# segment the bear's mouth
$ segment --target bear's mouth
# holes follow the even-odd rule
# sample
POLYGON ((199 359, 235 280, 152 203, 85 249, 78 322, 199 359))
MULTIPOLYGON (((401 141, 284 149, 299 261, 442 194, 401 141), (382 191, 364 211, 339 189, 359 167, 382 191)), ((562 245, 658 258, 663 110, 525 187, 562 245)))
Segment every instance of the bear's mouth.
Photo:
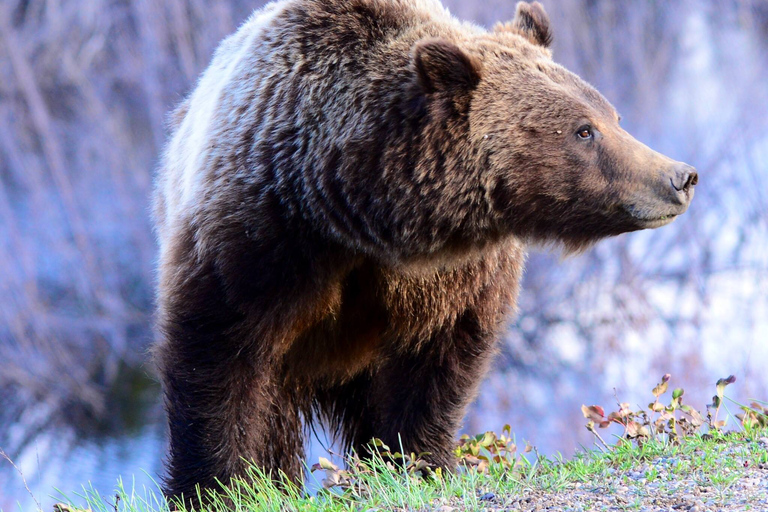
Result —
POLYGON ((668 224, 672 222, 677 216, 676 214, 671 214, 653 218, 645 218, 635 217, 641 224, 643 228, 648 229, 652 229, 660 227, 668 224))
POLYGON ((654 229, 671 223, 680 213, 653 214, 655 212, 650 212, 638 211, 639 209, 633 206, 626 206, 622 209, 631 217, 633 221, 637 223, 641 229, 654 229))

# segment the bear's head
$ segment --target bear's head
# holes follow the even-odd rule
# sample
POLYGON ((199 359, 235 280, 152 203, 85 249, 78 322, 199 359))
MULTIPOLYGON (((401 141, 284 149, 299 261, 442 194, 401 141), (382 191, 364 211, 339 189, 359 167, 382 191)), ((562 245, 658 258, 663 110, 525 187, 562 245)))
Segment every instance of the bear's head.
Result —
POLYGON ((547 15, 540 4, 519 2, 514 21, 496 26, 492 32, 475 36, 469 40, 457 42, 440 38, 419 40, 412 50, 413 64, 419 84, 429 101, 446 104, 440 111, 466 120, 472 162, 492 211, 503 230, 539 242, 559 241, 572 250, 578 250, 601 238, 635 230, 659 227, 670 222, 688 209, 698 177, 694 168, 653 151, 623 130, 619 124, 620 118, 613 106, 594 88, 552 60, 549 46, 552 39, 547 15))

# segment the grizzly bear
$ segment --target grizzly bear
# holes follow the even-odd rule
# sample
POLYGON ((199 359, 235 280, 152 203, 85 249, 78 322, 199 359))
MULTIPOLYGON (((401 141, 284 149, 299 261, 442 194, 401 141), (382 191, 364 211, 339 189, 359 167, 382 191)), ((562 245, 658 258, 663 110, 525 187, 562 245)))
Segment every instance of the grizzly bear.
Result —
POLYGON ((221 44, 194 91, 177 111, 157 182, 155 216, 160 245, 157 360, 162 378, 170 431, 170 453, 164 491, 170 496, 193 496, 196 483, 207 489, 242 473, 250 462, 300 481, 303 467, 303 423, 323 421, 347 447, 362 451, 374 436, 410 452, 425 452, 435 466, 452 467, 452 444, 464 414, 491 362, 504 321, 514 309, 528 244, 557 243, 567 252, 579 251, 607 236, 665 225, 688 208, 698 176, 693 168, 654 152, 622 130, 616 110, 594 88, 551 60, 549 19, 540 4, 518 3, 514 20, 488 30, 455 20, 437 0, 283 0, 266 5, 221 44))

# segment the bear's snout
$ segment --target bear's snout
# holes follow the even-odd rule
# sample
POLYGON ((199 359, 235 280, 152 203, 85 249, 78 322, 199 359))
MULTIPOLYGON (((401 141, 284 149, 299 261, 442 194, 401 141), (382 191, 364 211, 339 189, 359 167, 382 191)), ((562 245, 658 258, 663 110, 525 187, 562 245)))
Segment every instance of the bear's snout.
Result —
POLYGON ((667 224, 687 210, 694 196, 694 188, 698 181, 698 174, 695 168, 682 162, 670 161, 650 175, 650 179, 640 181, 641 185, 637 188, 628 201, 622 205, 623 209, 632 216, 637 229, 655 228, 667 224))
POLYGON ((686 204, 691 200, 693 187, 698 183, 698 175, 695 168, 685 163, 680 163, 673 168, 670 179, 671 191, 674 198, 681 204, 686 204))

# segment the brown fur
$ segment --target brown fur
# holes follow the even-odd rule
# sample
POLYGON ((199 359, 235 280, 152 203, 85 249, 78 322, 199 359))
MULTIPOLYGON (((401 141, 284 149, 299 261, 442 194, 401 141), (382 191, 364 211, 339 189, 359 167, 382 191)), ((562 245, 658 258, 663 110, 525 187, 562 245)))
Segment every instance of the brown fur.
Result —
POLYGON ((504 319, 514 307, 528 242, 558 242, 575 251, 604 237, 661 224, 686 209, 696 177, 690 168, 650 151, 620 129, 614 108, 596 91, 551 60, 549 22, 540 4, 519 4, 515 20, 490 32, 460 23, 426 0, 287 0, 254 40, 247 42, 249 24, 221 45, 213 64, 224 76, 227 55, 246 50, 221 89, 205 137, 195 138, 204 101, 191 96, 178 111, 175 130, 158 183, 156 215, 161 245, 157 358, 164 384, 171 439, 166 493, 191 497, 195 483, 208 487, 242 473, 246 459, 299 479, 302 465, 301 418, 326 420, 349 446, 361 450, 373 436, 412 452, 429 452, 431 462, 450 468, 452 440, 488 366, 504 319), (593 138, 580 141, 576 130, 589 124, 593 138), (191 161, 195 179, 183 181, 191 161))

